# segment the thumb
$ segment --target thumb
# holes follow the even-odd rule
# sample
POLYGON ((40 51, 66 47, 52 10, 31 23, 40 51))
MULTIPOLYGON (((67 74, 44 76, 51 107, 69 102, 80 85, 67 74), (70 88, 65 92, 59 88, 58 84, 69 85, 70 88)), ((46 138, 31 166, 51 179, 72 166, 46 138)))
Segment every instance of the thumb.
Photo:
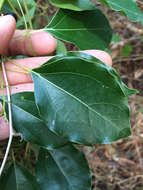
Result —
POLYGON ((8 46, 11 39, 13 35, 16 28, 16 22, 15 18, 11 15, 8 15, 4 16, 0 16, 0 55, 7 55, 8 51, 8 46))

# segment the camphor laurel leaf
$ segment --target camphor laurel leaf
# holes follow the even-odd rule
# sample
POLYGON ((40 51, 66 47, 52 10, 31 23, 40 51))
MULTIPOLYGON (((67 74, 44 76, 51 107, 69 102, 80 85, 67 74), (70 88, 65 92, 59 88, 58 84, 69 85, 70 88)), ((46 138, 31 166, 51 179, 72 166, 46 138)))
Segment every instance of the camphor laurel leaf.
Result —
POLYGON ((38 68, 34 69, 31 73, 34 82, 35 92, 35 100, 42 118, 53 132, 67 139, 72 142, 87 145, 92 145, 98 143, 105 144, 126 137, 131 134, 129 118, 129 107, 127 101, 128 96, 137 92, 127 88, 120 79, 119 75, 110 67, 102 63, 95 58, 89 55, 81 53, 74 53, 76 52, 67 54, 67 56, 57 56, 38 68))

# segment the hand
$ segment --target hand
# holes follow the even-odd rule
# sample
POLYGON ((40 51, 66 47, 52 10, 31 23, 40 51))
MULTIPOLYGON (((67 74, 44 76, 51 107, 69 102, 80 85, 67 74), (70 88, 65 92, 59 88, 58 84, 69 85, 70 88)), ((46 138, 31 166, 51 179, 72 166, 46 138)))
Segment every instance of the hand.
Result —
MULTIPOLYGON (((0 19, 0 55, 4 55, 8 56, 13 55, 18 55, 39 56, 37 57, 27 58, 15 60, 13 60, 14 63, 27 67, 31 69, 38 67, 42 64, 52 58, 50 57, 52 56, 44 56, 55 51, 56 47, 56 40, 52 35, 47 33, 48 32, 38 32, 31 34, 29 38, 28 36, 27 38, 26 33, 24 30, 15 30, 16 28, 16 22, 14 17, 10 15, 6 15, 8 16, 1 16, 0 19), (20 36, 17 39, 16 36, 20 36)), ((21 72, 15 72, 11 70, 13 70, 24 71, 14 64, 10 62, 6 62, 5 65, 7 72, 7 76, 10 87, 11 93, 13 93, 25 91, 33 91, 33 85, 31 76, 27 74, 21 72)), ((106 52, 98 50, 86 50, 88 51, 83 51, 94 56, 99 59, 103 62, 111 66, 112 62, 111 58, 106 52)), ((8 122, 4 120, 4 117, 0 117, 0 140, 2 140, 9 137, 9 129, 8 122)), ((0 91, 0 97, 2 94, 1 89, 0 91)), ((0 113, 2 111, 0 106, 0 113)))

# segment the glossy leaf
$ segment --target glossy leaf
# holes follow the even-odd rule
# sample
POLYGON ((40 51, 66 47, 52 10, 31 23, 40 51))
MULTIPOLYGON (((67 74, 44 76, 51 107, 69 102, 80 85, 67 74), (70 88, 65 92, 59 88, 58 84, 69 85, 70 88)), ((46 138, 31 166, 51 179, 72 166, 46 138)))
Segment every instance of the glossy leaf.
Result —
POLYGON ((39 114, 38 110, 35 103, 34 96, 33 92, 25 92, 21 93, 13 94, 11 98, 12 102, 12 111, 13 121, 13 125, 16 130, 23 135, 24 140, 43 147, 50 149, 56 148, 64 145, 65 143, 66 145, 67 140, 63 139, 60 137, 56 135, 48 129, 48 127, 41 118, 39 114))
POLYGON ((46 122, 50 129, 59 135, 69 139, 69 141, 81 144, 88 145, 99 143, 108 143, 130 135, 129 110, 127 102, 127 97, 137 91, 128 89, 121 81, 119 75, 110 67, 102 63, 95 58, 87 54, 81 53, 71 53, 66 56, 57 56, 39 68, 33 70, 31 74, 34 82, 36 102, 42 118, 46 122))
POLYGON ((34 176, 25 168, 17 163, 14 162, 8 169, 7 171, 0 180, 0 189, 3 190, 11 190, 9 189, 16 190, 41 190, 38 183, 37 182, 34 176))
MULTIPOLYGON (((139 9, 137 5, 137 4, 136 0, 117 0, 119 1, 115 0, 103 0, 106 1, 108 3, 109 7, 110 7, 114 10, 117 11, 121 11, 125 13, 125 14, 131 21, 136 22, 141 22, 143 25, 143 14, 139 9)), ((102 0, 100 0, 101 2, 102 4, 102 0)))
POLYGON ((38 160, 36 168, 36 172, 37 180, 40 186, 41 190, 90 190, 91 188, 91 179, 88 164, 83 153, 76 149, 71 145, 69 145, 62 148, 55 150, 51 151, 47 151, 43 149, 40 151, 38 160))
POLYGON ((96 4, 91 1, 93 0, 67 0, 69 1, 65 0, 49 0, 52 5, 58 7, 66 9, 76 10, 75 11, 90 10, 95 9, 96 5, 96 4))
POLYGON ((60 9, 53 18, 51 22, 49 24, 44 30, 52 34, 59 39, 74 43, 76 45, 82 50, 87 49, 105 49, 109 44, 112 37, 112 31, 109 25, 108 21, 101 11, 97 9, 90 11, 84 11, 80 12, 68 10, 60 9))

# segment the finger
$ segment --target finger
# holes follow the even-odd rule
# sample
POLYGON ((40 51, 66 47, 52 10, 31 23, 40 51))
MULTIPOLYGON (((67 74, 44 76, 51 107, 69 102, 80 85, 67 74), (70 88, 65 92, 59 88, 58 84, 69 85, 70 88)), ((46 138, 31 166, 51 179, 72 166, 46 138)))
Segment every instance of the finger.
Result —
POLYGON ((94 56, 104 63, 110 66, 112 66, 112 59, 110 55, 104 51, 100 50, 86 50, 81 52, 87 53, 93 56, 94 56))
POLYGON ((8 52, 9 55, 23 55, 36 56, 40 56, 49 54, 55 51, 56 47, 56 39, 50 34, 46 32, 34 31, 16 30, 12 39, 10 42, 8 52))
POLYGON ((25 73, 26 71, 20 67, 20 66, 24 67, 23 66, 27 68, 32 69, 38 67, 49 60, 51 57, 52 56, 48 56, 46 57, 37 57, 21 59, 17 60, 13 60, 9 62, 5 63, 6 71, 9 85, 14 85, 19 84, 28 83, 32 82, 32 80, 31 76, 27 73, 27 74, 25 73), (17 66, 18 64, 19 66, 17 66), (16 71, 18 72, 15 72, 16 71))
POLYGON ((0 16, 0 54, 3 55, 7 55, 7 49, 10 41, 14 33, 16 26, 16 21, 14 17, 10 15, 6 15, 8 16, 0 16))
MULTIPOLYGON (((33 83, 23 83, 25 84, 21 84, 10 86, 9 85, 10 90, 10 94, 14 94, 19 92, 23 92, 30 91, 30 92, 34 91, 34 87, 33 83)), ((4 88, 2 93, 0 90, 0 96, 5 95, 6 97, 7 93, 6 88, 4 88)), ((0 103, 0 114, 2 112, 2 108, 0 103)))
POLYGON ((8 121, 5 120, 4 116, 2 117, 0 117, 0 140, 4 140, 4 139, 8 138, 9 134, 9 128, 8 121))

